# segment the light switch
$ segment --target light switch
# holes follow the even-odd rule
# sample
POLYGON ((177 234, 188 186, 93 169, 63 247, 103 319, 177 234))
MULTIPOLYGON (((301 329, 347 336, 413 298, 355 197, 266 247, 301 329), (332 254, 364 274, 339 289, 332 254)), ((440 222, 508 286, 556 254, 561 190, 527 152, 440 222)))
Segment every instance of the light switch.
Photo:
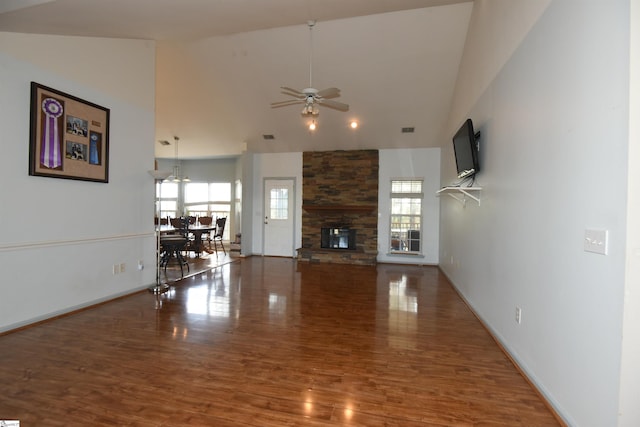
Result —
POLYGON ((608 237, 608 230, 602 230, 586 229, 584 239, 584 251, 607 255, 608 237))

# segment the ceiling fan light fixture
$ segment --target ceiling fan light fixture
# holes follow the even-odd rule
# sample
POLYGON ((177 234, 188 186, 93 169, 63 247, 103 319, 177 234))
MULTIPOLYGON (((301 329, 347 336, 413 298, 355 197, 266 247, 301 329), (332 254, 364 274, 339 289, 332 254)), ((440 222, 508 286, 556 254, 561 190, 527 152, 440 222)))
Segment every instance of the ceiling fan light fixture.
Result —
POLYGON ((315 116, 319 115, 319 110, 318 106, 312 103, 307 103, 303 108, 301 112, 302 116, 315 116))

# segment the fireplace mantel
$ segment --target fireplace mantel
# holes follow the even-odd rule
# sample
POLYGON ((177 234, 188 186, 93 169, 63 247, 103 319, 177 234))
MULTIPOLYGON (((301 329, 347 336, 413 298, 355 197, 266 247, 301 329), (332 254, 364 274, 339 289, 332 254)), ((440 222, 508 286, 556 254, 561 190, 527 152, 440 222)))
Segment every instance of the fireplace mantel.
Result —
POLYGON ((313 213, 331 212, 346 213, 363 213, 370 212, 376 209, 376 205, 320 205, 306 204, 301 207, 308 212, 313 213))

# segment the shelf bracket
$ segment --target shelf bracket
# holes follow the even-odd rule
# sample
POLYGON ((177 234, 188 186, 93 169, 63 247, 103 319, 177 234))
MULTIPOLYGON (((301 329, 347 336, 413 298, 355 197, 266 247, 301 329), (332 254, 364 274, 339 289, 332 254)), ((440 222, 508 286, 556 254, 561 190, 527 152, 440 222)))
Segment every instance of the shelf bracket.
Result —
POLYGON ((479 207, 481 203, 480 194, 482 187, 444 187, 435 193, 439 196, 441 194, 447 194, 458 201, 464 206, 466 206, 467 197, 477 202, 479 207))

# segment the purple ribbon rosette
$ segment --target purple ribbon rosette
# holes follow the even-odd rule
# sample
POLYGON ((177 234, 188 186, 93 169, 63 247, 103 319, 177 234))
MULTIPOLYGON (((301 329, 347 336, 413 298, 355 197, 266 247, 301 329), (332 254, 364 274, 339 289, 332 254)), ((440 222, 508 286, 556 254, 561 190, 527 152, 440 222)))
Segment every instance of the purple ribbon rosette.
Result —
POLYGON ((58 119, 63 115, 63 106, 58 100, 51 98, 45 98, 42 103, 42 109, 46 117, 45 120, 42 142, 40 163, 44 166, 50 168, 56 168, 62 165, 62 156, 58 134, 58 119))

